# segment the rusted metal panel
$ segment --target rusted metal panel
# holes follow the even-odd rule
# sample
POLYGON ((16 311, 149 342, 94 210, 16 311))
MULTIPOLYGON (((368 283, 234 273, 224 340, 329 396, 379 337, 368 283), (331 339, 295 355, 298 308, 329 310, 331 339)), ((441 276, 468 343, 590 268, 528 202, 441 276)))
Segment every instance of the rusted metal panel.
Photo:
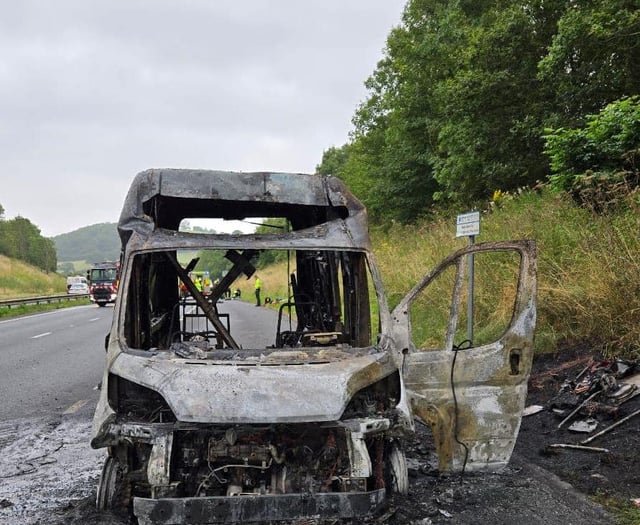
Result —
POLYGON ((152 486, 166 486, 171 483, 170 470, 170 460, 172 451, 173 439, 173 435, 170 431, 159 435, 154 439, 152 448, 147 466, 147 479, 152 486))
POLYGON ((283 211, 303 228, 337 219, 348 219, 350 233, 357 242, 367 239, 366 211, 339 179, 324 175, 263 172, 252 173, 178 169, 146 170, 137 175, 125 200, 118 227, 124 246, 134 230, 143 236, 148 236, 157 227, 177 230, 181 219, 189 217, 239 219, 270 216, 274 215, 274 210, 283 211))

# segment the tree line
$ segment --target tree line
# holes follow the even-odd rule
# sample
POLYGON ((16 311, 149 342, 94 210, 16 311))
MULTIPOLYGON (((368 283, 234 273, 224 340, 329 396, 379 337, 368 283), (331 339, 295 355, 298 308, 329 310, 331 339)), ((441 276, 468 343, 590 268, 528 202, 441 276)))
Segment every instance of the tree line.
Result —
POLYGON ((33 224, 27 219, 19 216, 10 220, 4 220, 4 209, 0 204, 0 254, 27 262, 47 272, 55 272, 57 264, 56 249, 53 240, 43 237, 38 227, 33 224))
POLYGON ((366 204, 373 220, 411 222, 438 209, 472 207, 487 201, 496 190, 509 191, 551 180, 559 188, 567 189, 600 159, 614 160, 606 174, 628 172, 640 147, 640 105, 635 97, 640 91, 640 1, 632 0, 408 0, 399 25, 390 31, 382 58, 365 84, 369 94, 354 112, 352 132, 346 144, 325 150, 317 172, 340 176, 366 204), (615 120, 621 110, 624 114, 622 126, 615 120))

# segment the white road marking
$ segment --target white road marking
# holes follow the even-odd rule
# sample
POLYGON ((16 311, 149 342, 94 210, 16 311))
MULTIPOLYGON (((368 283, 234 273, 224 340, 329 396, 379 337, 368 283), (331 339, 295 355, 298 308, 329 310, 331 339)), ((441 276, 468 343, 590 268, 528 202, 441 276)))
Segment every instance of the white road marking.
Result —
POLYGON ((39 334, 31 337, 32 339, 36 339, 47 336, 52 334, 52 332, 44 332, 46 333, 39 334))
POLYGON ((88 323, 89 322, 93 322, 101 319, 100 317, 96 317, 96 318, 89 319, 88 323))
POLYGON ((63 413, 65 415, 72 414, 76 412, 82 408, 82 407, 90 400, 86 399, 84 400, 80 400, 69 406, 63 413))

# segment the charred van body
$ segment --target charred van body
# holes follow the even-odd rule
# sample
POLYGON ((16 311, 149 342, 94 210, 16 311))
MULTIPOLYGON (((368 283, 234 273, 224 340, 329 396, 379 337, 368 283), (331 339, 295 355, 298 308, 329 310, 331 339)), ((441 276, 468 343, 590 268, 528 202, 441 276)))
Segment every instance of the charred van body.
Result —
POLYGON ((527 240, 474 245, 451 256, 416 286, 390 313, 370 243, 365 209, 338 179, 321 175, 180 170, 150 170, 137 175, 125 202, 119 225, 123 248, 120 286, 108 348, 103 387, 94 420, 92 446, 109 450, 98 490, 98 507, 131 510, 140 523, 230 523, 296 520, 301 518, 344 519, 376 514, 392 492, 407 492, 409 483, 401 439, 413 430, 414 416, 432 425, 441 470, 497 469, 508 462, 518 432, 530 367, 535 316, 535 246, 527 240), (455 345, 465 256, 486 252, 516 253, 518 268, 513 314, 504 332, 487 344, 474 345, 460 353, 455 345), (253 329, 260 308, 247 317, 247 303, 219 302, 238 279, 252 277, 258 256, 266 251, 286 254, 290 292, 280 303, 271 329, 253 329), (453 268, 454 279, 448 326, 441 348, 425 351, 412 342, 410 315, 417 296, 446 268, 453 268), (180 232, 180 222, 188 218, 283 218, 288 228, 269 234, 228 234, 180 232), (195 263, 180 262, 184 254, 212 252, 227 262, 227 269, 206 297, 189 275, 195 263), (185 299, 179 285, 189 289, 185 299))

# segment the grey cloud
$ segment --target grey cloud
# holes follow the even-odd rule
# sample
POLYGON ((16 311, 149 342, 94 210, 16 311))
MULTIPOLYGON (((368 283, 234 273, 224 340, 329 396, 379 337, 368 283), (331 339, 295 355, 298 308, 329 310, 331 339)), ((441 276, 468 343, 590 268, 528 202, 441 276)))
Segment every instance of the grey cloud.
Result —
POLYGON ((256 169, 312 171, 326 148, 346 141, 354 109, 365 94, 363 83, 381 57, 387 34, 400 20, 404 0, 182 0, 87 1, 83 0, 29 0, 4 4, 0 9, 0 199, 9 217, 19 213, 33 220, 48 236, 97 222, 117 219, 122 198, 132 177, 139 170, 155 166, 175 166, 249 170, 256 169), (58 206, 71 187, 77 197, 63 214, 58 206))

